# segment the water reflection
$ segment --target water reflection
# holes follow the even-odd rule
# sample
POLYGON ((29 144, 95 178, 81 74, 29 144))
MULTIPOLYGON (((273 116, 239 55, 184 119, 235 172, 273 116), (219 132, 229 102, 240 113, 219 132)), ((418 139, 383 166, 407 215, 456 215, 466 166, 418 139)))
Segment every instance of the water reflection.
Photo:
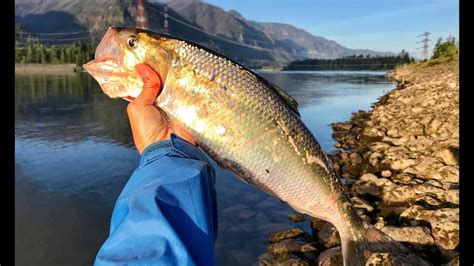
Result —
MULTIPOLYGON (((112 100, 104 94, 88 74, 80 74, 76 76, 16 76, 15 89, 15 186, 15 256, 18 265, 77 265, 92 264, 98 249, 107 236, 111 213, 115 201, 138 162, 138 154, 134 148, 126 111, 126 101, 112 100)), ((256 188, 241 182, 230 173, 215 166, 218 174, 216 187, 219 213, 219 235, 215 246, 218 265, 248 265, 254 263, 258 255, 265 251, 268 233, 294 226, 286 215, 292 210, 279 200, 262 192, 256 188)), ((394 87, 392 83, 385 80, 382 72, 260 72, 264 77, 284 88, 299 102, 302 118, 327 152, 332 148, 330 123, 347 119, 352 111, 368 108, 382 93, 394 87)))
POLYGON ((133 143, 130 134, 130 127, 126 115, 126 102, 111 99, 102 93, 96 82, 88 74, 82 73, 76 76, 16 76, 15 84, 16 136, 20 138, 35 138, 53 141, 57 140, 69 143, 80 141, 86 139, 98 139, 98 141, 117 142, 129 146, 133 143))
POLYGON ((358 86, 369 85, 386 84, 388 83, 384 75, 385 72, 371 71, 290 71, 258 71, 256 72, 284 89, 293 97, 297 100, 300 108, 315 104, 324 100, 325 98, 334 97, 338 90, 358 86))

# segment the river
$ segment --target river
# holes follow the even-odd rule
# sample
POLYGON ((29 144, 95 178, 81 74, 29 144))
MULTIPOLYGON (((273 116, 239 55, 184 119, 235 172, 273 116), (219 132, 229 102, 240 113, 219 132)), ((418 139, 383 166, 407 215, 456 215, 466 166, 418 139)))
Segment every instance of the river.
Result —
MULTIPOLYGON (((88 74, 82 73, 75 76, 61 76, 17 75, 15 85, 15 265, 91 265, 99 248, 108 235, 110 219, 115 201, 137 164, 140 157, 134 147, 126 114, 126 102, 122 100, 112 100, 102 93, 96 82, 88 74)), ((327 153, 335 148, 330 123, 344 121, 350 118, 351 112, 370 109, 371 104, 384 94, 395 87, 394 83, 385 79, 384 72, 344 71, 260 71, 259 74, 283 88, 298 101, 302 118, 327 153)), ((229 172, 216 166, 217 174, 216 183, 219 226, 218 236, 215 246, 217 265, 250 265, 255 263, 259 255, 266 251, 268 235, 274 231, 286 229, 296 225, 286 216, 293 210, 288 205, 241 181, 229 172)))

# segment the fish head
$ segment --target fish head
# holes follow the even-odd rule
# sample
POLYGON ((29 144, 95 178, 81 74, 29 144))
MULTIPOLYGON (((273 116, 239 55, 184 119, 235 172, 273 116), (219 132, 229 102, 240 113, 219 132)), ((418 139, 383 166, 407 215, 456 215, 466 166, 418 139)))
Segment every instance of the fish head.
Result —
POLYGON ((157 72, 162 82, 164 82, 163 77, 166 77, 169 66, 171 61, 167 51, 160 44, 160 38, 151 34, 144 30, 133 28, 110 27, 97 47, 94 60, 83 65, 84 69, 92 75, 96 79, 104 93, 113 98, 121 98, 130 101, 137 97, 140 93, 143 87, 143 83, 135 68, 137 64, 143 63, 147 64, 157 72))

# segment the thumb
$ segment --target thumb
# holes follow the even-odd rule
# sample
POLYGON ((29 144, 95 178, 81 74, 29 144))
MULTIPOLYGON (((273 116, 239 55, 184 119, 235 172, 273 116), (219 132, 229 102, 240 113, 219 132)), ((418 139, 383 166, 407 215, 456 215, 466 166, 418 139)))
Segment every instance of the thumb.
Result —
POLYGON ((158 73, 157 73, 150 67, 143 63, 142 64, 138 64, 135 68, 138 74, 143 82, 143 87, 142 91, 138 97, 134 101, 135 104, 142 105, 153 105, 161 88, 162 84, 158 73))

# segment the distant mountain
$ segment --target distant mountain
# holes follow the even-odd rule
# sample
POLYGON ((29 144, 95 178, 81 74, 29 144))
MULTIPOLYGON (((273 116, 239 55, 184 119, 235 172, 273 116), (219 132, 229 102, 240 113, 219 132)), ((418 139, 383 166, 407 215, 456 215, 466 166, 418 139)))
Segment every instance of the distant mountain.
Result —
MULTIPOLYGON (((393 53, 368 50, 350 49, 343 46, 334 41, 313 35, 303 30, 287 24, 277 23, 265 23, 248 20, 234 10, 226 11, 219 7, 210 4, 199 2, 186 2, 176 1, 168 4, 169 24, 169 33, 207 46, 251 67, 265 65, 284 65, 294 60, 312 58, 329 59, 361 54, 373 56, 392 55, 393 53)), ((121 26, 135 26, 136 0, 16 0, 16 8, 15 12, 17 27, 21 33, 22 41, 29 34, 49 44, 64 43, 92 38, 98 41, 110 25, 121 26), (66 32, 70 34, 54 34, 66 32)), ((150 30, 157 31, 162 31, 164 18, 163 13, 164 8, 162 4, 147 2, 145 4, 150 30)))

